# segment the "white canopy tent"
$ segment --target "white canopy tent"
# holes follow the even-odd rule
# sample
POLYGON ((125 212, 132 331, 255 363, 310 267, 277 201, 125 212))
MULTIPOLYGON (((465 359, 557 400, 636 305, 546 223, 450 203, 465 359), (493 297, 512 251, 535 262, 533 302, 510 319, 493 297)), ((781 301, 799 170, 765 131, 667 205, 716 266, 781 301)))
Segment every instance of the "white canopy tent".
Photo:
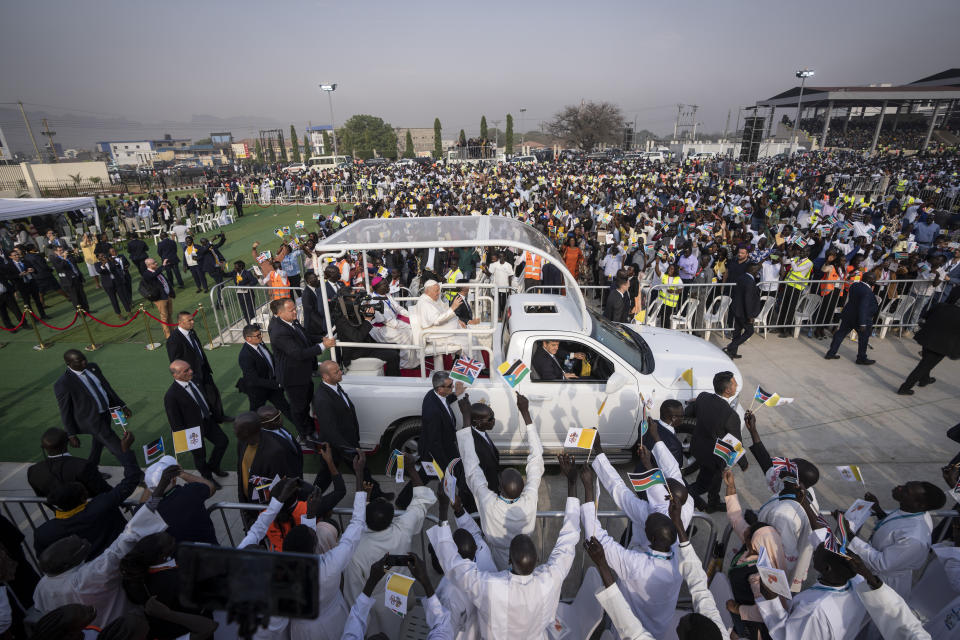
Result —
POLYGON ((95 219, 97 228, 101 227, 94 197, 72 197, 70 198, 0 198, 0 221, 21 219, 33 216, 38 216, 56 214, 79 210, 86 216, 92 215, 95 219))

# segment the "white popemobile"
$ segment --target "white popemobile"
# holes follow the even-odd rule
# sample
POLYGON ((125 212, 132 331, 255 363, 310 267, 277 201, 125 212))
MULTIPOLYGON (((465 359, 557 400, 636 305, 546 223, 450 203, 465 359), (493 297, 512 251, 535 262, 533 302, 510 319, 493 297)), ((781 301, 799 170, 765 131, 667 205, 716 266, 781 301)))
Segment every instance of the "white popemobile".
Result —
MULTIPOLYGON (((530 400, 530 411, 546 453, 559 452, 570 427, 598 427, 608 455, 615 460, 628 458, 647 404, 647 414, 666 399, 690 400, 703 391, 712 391, 712 378, 718 371, 733 371, 740 389, 743 379, 733 362, 717 347, 697 337, 677 331, 646 326, 613 324, 588 308, 580 290, 556 249, 532 226, 507 217, 476 216, 366 219, 348 225, 317 244, 317 250, 329 252, 334 259, 348 251, 360 254, 365 264, 367 251, 406 249, 424 253, 459 247, 483 249, 508 248, 517 253, 530 252, 556 267, 564 277, 563 295, 529 293, 508 295, 504 314, 498 310, 498 295, 492 284, 472 284, 474 303, 491 310, 483 316, 496 321, 472 325, 465 329, 436 328, 420 329, 411 313, 413 344, 389 346, 398 349, 416 349, 424 372, 425 360, 454 352, 460 345, 442 342, 453 332, 469 336, 473 358, 480 360, 482 351, 488 354, 490 377, 477 379, 468 390, 472 402, 486 402, 496 413, 496 425, 489 433, 504 462, 518 461, 527 455, 526 444, 516 427, 520 422, 513 392, 497 371, 498 365, 520 359, 530 367, 534 354, 546 341, 559 341, 562 353, 583 354, 590 373, 576 378, 541 380, 533 368, 516 389, 530 400), (693 387, 679 377, 689 368, 693 373, 693 387)), ((422 398, 430 388, 429 377, 382 377, 381 361, 362 358, 348 366, 342 383, 357 406, 361 446, 370 450, 381 446, 417 451, 422 398)), ((380 347, 384 344, 338 342, 338 346, 380 347)), ((328 305, 324 287, 318 287, 324 305, 328 305)))

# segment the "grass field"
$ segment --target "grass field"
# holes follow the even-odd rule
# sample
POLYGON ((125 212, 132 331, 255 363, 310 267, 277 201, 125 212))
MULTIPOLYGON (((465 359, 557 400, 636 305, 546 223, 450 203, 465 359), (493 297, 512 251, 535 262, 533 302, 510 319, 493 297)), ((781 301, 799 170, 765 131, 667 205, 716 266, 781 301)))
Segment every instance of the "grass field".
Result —
MULTIPOLYGON (((63 351, 72 348, 82 348, 90 344, 80 320, 67 331, 53 331, 41 325, 39 329, 47 350, 35 352, 36 335, 32 329, 23 329, 12 335, 4 332, 0 339, 7 344, 0 351, 0 362, 5 373, 0 379, 0 416, 4 427, 0 433, 0 461, 34 461, 40 459, 39 436, 47 427, 61 425, 53 390, 54 381, 64 372, 63 351)), ((142 463, 141 445, 162 435, 167 446, 172 449, 161 399, 171 382, 165 349, 146 351, 147 336, 142 319, 122 328, 108 328, 91 321, 89 325, 99 349, 86 355, 100 365, 113 386, 134 412, 129 424, 137 439, 135 446, 142 463)), ((334 207, 301 206, 247 207, 243 218, 223 229, 227 239, 222 251, 229 263, 239 258, 251 264, 250 248, 258 239, 264 247, 276 251, 278 241, 272 230, 278 226, 294 226, 295 220, 305 220, 308 229, 313 227, 312 214, 319 211, 327 215, 334 207)), ((239 376, 237 361, 239 345, 228 345, 208 352, 216 381, 221 391, 226 412, 233 415, 248 408, 247 400, 234 386, 239 376)), ((105 294, 88 278, 86 285, 92 315, 114 324, 120 323, 105 294)), ((190 273, 183 273, 185 289, 178 289, 173 311, 192 310, 201 302, 209 308, 210 298, 205 294, 197 294, 190 273)), ((74 314, 67 301, 59 294, 52 292, 46 295, 51 325, 62 326, 70 322, 74 314)), ((225 460, 225 468, 233 468, 235 461, 231 424, 224 427, 232 442, 225 460)), ((164 338, 159 325, 151 320, 152 339, 160 343, 164 338)), ((74 455, 86 455, 90 438, 81 436, 83 448, 73 451, 74 455)), ((134 275, 134 303, 145 302, 136 293, 139 277, 134 275)), ((103 464, 117 464, 106 450, 103 455, 103 464)), ((207 338, 199 321, 196 328, 203 341, 207 338)), ((207 322, 215 332, 215 322, 208 311, 207 322)), ((181 456, 181 462, 190 467, 190 456, 181 456)), ((154 246, 150 242, 151 256, 156 257, 154 246)), ((156 315, 154 306, 147 302, 148 309, 156 315)))

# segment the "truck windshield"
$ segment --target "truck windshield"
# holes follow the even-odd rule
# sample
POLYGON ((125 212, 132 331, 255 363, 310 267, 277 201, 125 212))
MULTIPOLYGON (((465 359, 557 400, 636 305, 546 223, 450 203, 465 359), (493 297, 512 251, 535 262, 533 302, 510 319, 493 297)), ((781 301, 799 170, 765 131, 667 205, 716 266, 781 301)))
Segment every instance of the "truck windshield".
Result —
POLYGON ((651 349, 639 334, 626 326, 609 322, 592 310, 588 310, 592 319, 591 337, 611 350, 642 374, 649 374, 653 372, 655 363, 651 349))

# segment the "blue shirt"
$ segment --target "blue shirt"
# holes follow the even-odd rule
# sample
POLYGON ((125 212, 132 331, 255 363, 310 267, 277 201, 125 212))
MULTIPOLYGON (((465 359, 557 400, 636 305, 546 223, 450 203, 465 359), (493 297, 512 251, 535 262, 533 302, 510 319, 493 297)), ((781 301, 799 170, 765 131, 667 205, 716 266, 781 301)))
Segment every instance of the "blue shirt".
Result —
POLYGON ((923 222, 915 224, 914 232, 915 238, 918 244, 928 245, 932 243, 934 239, 940 231, 940 227, 934 222, 929 223, 923 222))
POLYGON ((302 252, 298 249, 288 254, 282 259, 281 263, 284 273, 288 276, 300 274, 300 266, 298 258, 302 252))

